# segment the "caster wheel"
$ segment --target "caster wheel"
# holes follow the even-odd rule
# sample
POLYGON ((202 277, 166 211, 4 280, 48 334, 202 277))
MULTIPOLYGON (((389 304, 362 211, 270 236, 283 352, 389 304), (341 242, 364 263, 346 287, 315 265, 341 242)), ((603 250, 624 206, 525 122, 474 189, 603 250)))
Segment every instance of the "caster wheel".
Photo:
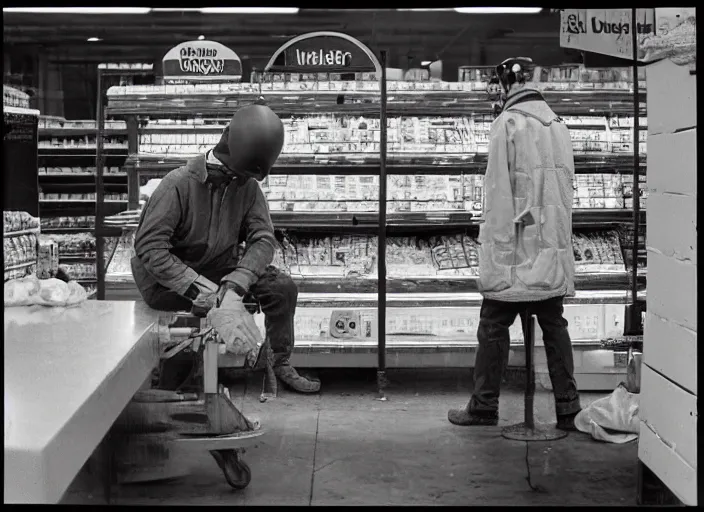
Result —
POLYGON ((240 460, 239 453, 234 450, 219 450, 210 452, 213 457, 222 471, 228 484, 233 488, 239 490, 246 488, 251 481, 251 471, 249 467, 244 461, 240 460))

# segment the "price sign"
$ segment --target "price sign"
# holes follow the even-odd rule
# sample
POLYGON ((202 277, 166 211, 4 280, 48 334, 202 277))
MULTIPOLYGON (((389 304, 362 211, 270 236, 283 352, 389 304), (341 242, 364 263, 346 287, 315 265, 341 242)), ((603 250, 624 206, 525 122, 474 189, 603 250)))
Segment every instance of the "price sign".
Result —
POLYGON ((329 32, 316 32, 297 37, 288 42, 273 55, 266 68, 267 71, 290 73, 345 72, 374 72, 379 70, 379 66, 373 54, 365 45, 353 38, 344 34, 329 32))
POLYGON ((242 67, 240 58, 234 51, 215 41, 198 40, 181 43, 169 51, 163 58, 163 73, 165 83, 171 83, 227 81, 240 81, 242 74, 242 67))
MULTIPOLYGON (((632 14, 631 9, 563 9, 561 15, 560 46, 626 59, 633 59, 632 40, 632 14)), ((646 37, 654 35, 654 9, 637 9, 637 24, 636 29, 639 36, 639 44, 643 42, 646 37)), ((639 59, 643 59, 646 51, 639 49, 638 54, 639 59)))

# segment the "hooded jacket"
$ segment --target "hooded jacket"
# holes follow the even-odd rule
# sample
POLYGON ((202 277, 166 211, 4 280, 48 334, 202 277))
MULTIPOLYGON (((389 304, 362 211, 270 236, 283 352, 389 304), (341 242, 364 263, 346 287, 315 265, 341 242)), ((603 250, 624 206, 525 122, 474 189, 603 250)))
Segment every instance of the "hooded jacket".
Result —
POLYGON ((231 281, 246 291, 261 276, 273 259, 276 242, 266 199, 255 179, 240 177, 229 177, 216 171, 210 173, 206 167, 206 155, 202 154, 188 161, 185 166, 168 172, 145 205, 135 237, 135 256, 131 261, 134 279, 143 297, 147 298, 157 283, 183 296, 199 274, 211 280, 231 281), (240 259, 239 246, 240 242, 246 242, 246 250, 240 259), (227 268, 229 273, 220 277, 227 268))
POLYGON ((522 87, 511 91, 501 114, 493 123, 490 131, 489 154, 485 180, 485 193, 484 222, 480 229, 479 242, 479 290, 484 297, 507 302, 538 301, 560 296, 574 296, 574 258, 571 240, 574 163, 571 139, 568 129, 536 90, 522 87))

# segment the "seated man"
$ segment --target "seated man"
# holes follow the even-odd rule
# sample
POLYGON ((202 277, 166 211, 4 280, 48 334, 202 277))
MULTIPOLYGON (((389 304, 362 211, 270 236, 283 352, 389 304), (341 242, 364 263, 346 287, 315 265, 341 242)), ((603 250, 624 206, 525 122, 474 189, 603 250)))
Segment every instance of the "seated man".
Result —
POLYGON ((277 159, 284 144, 284 127, 277 115, 265 105, 256 104, 243 107, 236 112, 215 148, 191 159, 183 166, 168 173, 154 191, 144 207, 135 237, 135 256, 131 261, 133 276, 143 299, 152 308, 169 311, 189 311, 195 305, 206 313, 224 293, 241 300, 248 294, 257 300, 265 316, 266 334, 274 354, 275 373, 282 382, 295 391, 307 393, 319 391, 320 382, 301 377, 289 363, 294 343, 294 317, 298 290, 292 279, 271 265, 277 244, 266 200, 256 180, 264 180, 277 159), (239 246, 243 239, 246 247, 242 255, 239 246))

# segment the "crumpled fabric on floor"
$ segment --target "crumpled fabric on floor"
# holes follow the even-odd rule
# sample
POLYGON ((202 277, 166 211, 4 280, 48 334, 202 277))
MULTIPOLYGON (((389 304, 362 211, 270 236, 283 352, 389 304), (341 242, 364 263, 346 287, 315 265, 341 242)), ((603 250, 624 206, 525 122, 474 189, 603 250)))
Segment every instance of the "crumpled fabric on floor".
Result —
POLYGON ((639 411, 639 394, 630 393, 622 383, 615 391, 608 396, 597 400, 579 412, 575 419, 575 426, 579 431, 590 434, 594 439, 605 442, 620 444, 626 443, 637 439, 639 435, 640 420, 638 415, 639 411))

